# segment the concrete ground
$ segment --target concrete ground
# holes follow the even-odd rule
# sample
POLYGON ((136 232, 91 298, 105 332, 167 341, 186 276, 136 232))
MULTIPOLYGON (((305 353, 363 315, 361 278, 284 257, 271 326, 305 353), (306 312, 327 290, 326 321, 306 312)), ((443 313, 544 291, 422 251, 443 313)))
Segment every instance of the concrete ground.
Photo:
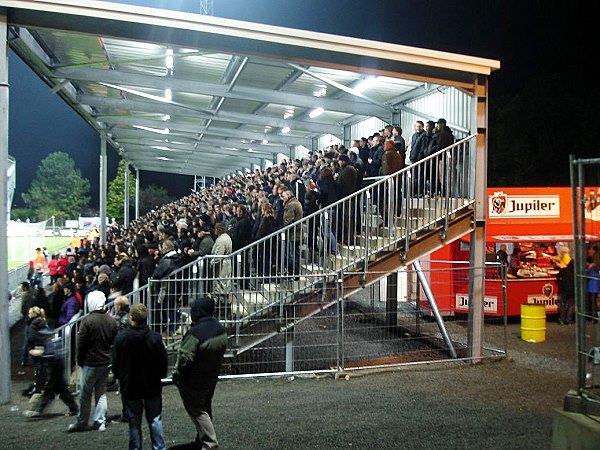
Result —
MULTIPOLYGON (((367 449, 547 449, 551 447, 554 408, 561 408, 566 393, 576 386, 575 327, 560 326, 549 318, 545 343, 522 342, 519 323, 510 324, 508 332, 509 358, 472 365, 467 363, 431 364, 378 373, 353 373, 348 379, 288 377, 284 378, 223 381, 218 384, 213 406, 215 425, 222 449, 367 449)), ((12 330, 13 348, 13 386, 11 402, 0 406, 0 449, 110 449, 127 448, 127 424, 110 423, 106 431, 67 434, 65 430, 73 418, 63 416, 66 408, 59 400, 55 401, 46 417, 28 419, 21 413, 33 406, 19 392, 29 384, 31 367, 20 368, 16 349, 21 345, 22 325, 20 321, 12 330)), ((169 386, 163 390, 163 416, 165 435, 170 449, 194 439, 193 427, 184 410, 175 387, 169 386)), ((109 395, 109 416, 120 413, 120 398, 112 391, 109 395)))

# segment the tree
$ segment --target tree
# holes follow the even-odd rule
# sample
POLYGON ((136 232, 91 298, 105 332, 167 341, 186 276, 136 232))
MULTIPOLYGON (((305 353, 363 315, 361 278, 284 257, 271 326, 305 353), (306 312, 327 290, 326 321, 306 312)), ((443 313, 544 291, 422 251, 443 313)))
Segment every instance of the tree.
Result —
POLYGON ((170 197, 166 189, 155 185, 151 185, 146 188, 141 190, 140 195, 139 201, 140 215, 143 215, 155 208, 171 202, 175 199, 170 197))
POLYGON ((41 162, 36 172, 36 177, 32 182, 28 191, 22 194, 23 200, 28 207, 36 213, 34 219, 41 220, 54 216, 58 219, 78 218, 82 209, 87 206, 90 200, 90 184, 89 180, 81 176, 81 171, 75 168, 75 162, 68 154, 58 151, 50 154, 41 162))
MULTIPOLYGON (((125 174, 127 163, 123 158, 118 164, 116 177, 109 183, 107 198, 107 215, 116 219, 122 219, 124 216, 125 188, 125 174)), ((130 209, 134 201, 135 195, 135 183, 131 171, 129 171, 129 189, 130 209)))

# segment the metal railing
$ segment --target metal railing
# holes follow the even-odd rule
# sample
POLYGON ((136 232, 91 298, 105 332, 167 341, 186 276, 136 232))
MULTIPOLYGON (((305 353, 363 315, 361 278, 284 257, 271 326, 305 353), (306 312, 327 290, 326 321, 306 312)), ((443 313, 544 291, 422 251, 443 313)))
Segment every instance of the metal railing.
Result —
POLYGON ((190 263, 161 280, 153 280, 130 295, 133 303, 141 301, 149 308, 149 325, 162 333, 168 347, 173 348, 190 325, 189 306, 194 297, 207 296, 215 299, 216 315, 229 331, 229 355, 239 354, 276 334, 290 329, 299 322, 337 303, 338 295, 332 295, 332 289, 345 274, 368 273, 372 264, 382 253, 396 251, 404 258, 415 239, 430 231, 445 235, 452 219, 474 207, 474 176, 472 166, 475 134, 391 175, 382 177, 356 192, 301 219, 229 255, 208 255, 190 263))

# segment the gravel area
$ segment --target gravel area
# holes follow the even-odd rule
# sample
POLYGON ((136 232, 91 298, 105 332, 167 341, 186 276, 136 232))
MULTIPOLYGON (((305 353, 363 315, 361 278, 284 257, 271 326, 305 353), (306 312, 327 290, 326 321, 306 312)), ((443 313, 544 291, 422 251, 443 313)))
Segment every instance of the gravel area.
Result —
MULTIPOLYGON (((223 381, 218 385, 213 406, 215 425, 223 449, 345 449, 374 447, 388 449, 549 449, 554 409, 561 407, 565 394, 576 385, 575 344, 575 327, 560 326, 549 318, 546 342, 535 344, 521 341, 519 323, 508 324, 508 357, 475 364, 461 362, 433 363, 380 372, 351 372, 348 377, 292 377, 223 381)), ((62 416, 66 409, 59 400, 54 402, 47 417, 25 418, 21 412, 33 406, 19 392, 27 386, 31 376, 30 367, 19 367, 17 357, 13 357, 13 388, 11 401, 0 406, 0 447, 15 449, 46 449, 83 448, 108 449, 127 448, 127 424, 110 423, 105 432, 67 434, 65 430, 73 418, 62 416)), ((176 388, 169 386, 164 389, 163 421, 169 448, 177 448, 194 438, 193 428, 183 409, 176 388)), ((109 395, 109 416, 120 412, 120 398, 112 391, 109 395)), ((12 330, 13 349, 20 345, 23 325, 19 322, 12 330)), ((499 340, 504 333, 495 333, 499 340)))

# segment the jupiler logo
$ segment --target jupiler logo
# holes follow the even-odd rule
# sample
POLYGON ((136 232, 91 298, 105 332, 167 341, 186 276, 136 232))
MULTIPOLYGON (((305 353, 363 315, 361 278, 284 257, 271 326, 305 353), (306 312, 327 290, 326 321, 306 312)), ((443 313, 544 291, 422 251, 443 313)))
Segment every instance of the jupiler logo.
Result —
POLYGON ((550 298, 552 297, 554 288, 552 284, 550 283, 546 283, 542 288, 542 292, 545 297, 550 298))
POLYGON ((505 212, 508 201, 508 197, 506 193, 501 192, 495 192, 492 198, 492 207, 494 214, 501 215, 505 212))

